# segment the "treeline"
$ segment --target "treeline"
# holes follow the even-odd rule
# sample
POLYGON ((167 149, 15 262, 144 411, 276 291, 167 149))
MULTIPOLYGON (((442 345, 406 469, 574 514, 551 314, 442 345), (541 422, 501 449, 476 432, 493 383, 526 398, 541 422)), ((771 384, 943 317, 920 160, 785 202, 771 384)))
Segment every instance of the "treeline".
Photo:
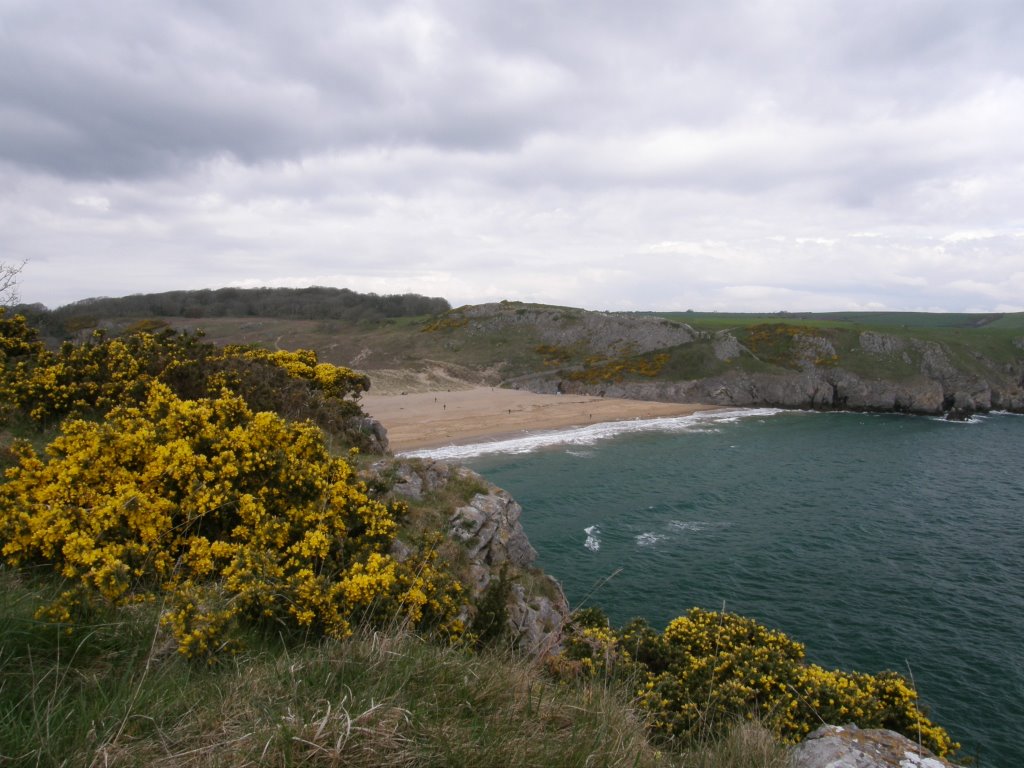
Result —
POLYGON ((18 311, 51 328, 58 326, 73 328, 106 318, 184 317, 188 318, 260 316, 287 319, 330 319, 350 321, 378 321, 390 318, 439 314, 452 308, 446 299, 409 293, 392 295, 362 294, 348 289, 315 286, 306 288, 225 288, 213 290, 175 291, 152 294, 138 294, 117 298, 102 297, 85 299, 49 311, 40 305, 18 307, 18 311))

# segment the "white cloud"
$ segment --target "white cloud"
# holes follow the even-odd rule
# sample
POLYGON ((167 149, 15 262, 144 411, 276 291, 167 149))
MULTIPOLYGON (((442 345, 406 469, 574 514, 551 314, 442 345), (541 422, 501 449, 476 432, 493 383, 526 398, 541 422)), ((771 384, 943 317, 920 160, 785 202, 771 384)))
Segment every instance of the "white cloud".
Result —
POLYGON ((110 201, 107 197, 100 195, 81 195, 70 200, 73 204, 99 212, 108 212, 110 209, 110 201))

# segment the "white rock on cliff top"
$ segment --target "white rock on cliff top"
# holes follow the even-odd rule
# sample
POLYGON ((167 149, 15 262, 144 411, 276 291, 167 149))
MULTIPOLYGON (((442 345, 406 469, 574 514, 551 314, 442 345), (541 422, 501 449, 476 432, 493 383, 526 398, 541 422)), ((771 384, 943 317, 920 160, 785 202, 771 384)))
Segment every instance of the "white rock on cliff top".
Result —
POLYGON ((863 730, 852 724, 841 727, 825 725, 810 734, 805 741, 795 747, 791 754, 791 768, 959 768, 952 763, 938 757, 906 737, 892 731, 880 729, 863 730))

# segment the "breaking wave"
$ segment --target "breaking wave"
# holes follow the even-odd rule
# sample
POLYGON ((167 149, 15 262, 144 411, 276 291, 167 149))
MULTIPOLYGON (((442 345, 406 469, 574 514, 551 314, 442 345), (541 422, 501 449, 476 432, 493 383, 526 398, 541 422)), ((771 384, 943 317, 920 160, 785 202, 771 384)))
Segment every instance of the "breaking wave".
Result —
POLYGON ((522 454, 562 445, 581 446, 590 446, 600 441, 624 434, 651 432, 703 432, 713 428, 717 425, 735 422, 744 419, 771 416, 785 412, 781 409, 769 408, 749 408, 730 410, 703 411, 684 416, 607 422, 566 429, 541 431, 514 438, 463 445, 453 445, 398 453, 399 456, 414 458, 432 458, 442 460, 460 460, 495 453, 522 454))

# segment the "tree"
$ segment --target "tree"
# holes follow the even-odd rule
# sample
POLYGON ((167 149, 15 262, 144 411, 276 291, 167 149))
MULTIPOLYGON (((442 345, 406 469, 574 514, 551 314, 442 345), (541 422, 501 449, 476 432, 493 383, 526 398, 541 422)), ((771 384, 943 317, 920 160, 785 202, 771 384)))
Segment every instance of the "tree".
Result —
POLYGON ((0 262, 0 306, 12 306, 18 301, 19 297, 17 287, 18 277, 26 262, 23 262, 17 265, 0 262))

